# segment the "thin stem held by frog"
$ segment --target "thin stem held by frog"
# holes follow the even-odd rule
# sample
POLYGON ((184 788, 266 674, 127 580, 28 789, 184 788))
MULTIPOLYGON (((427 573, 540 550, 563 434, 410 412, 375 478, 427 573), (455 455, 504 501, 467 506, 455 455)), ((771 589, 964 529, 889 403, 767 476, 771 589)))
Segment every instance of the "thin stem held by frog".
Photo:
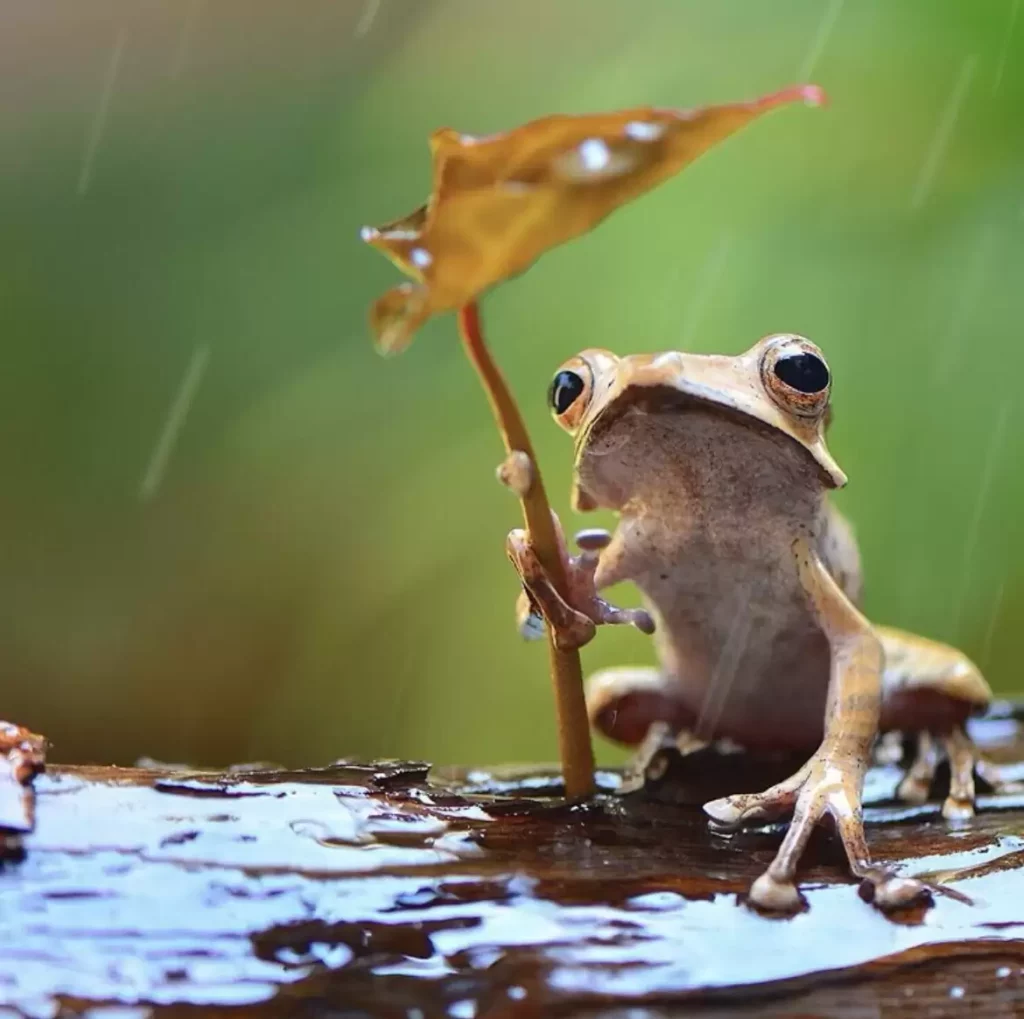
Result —
MULTIPOLYGON (((459 331, 464 347, 484 386, 507 453, 526 455, 531 465, 528 485, 517 486, 526 528, 537 557, 560 593, 566 593, 567 581, 554 522, 530 439, 518 408, 498 367, 483 340, 478 304, 474 301, 462 307, 458 313, 459 331)), ((550 631, 547 638, 555 698, 561 761, 566 793, 570 797, 587 796, 594 790, 594 761, 583 689, 581 663, 576 650, 559 650, 550 631)))

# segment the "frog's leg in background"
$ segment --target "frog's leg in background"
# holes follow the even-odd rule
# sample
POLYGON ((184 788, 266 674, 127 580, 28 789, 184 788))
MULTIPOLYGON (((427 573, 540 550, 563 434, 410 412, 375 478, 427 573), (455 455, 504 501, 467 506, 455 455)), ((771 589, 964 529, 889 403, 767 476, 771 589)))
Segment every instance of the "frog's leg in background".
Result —
POLYGON ((947 819, 966 819, 975 813, 975 773, 997 792, 1020 792, 1022 787, 1003 778, 998 767, 983 758, 965 731, 967 717, 989 705, 992 693, 977 667, 966 655, 952 647, 892 628, 876 626, 885 657, 881 727, 882 732, 901 731, 917 735, 916 755, 896 794, 906 802, 925 803, 937 767, 945 756, 950 766, 950 787, 941 812, 947 819))
POLYGON ((842 840, 852 872, 871 888, 873 900, 881 909, 903 906, 928 894, 921 882, 895 875, 871 863, 864 834, 861 797, 864 777, 879 725, 882 695, 882 647, 869 622, 854 606, 805 539, 798 539, 793 546, 800 582, 832 649, 832 662, 822 744, 808 762, 791 777, 760 794, 729 796, 705 804, 705 810, 718 825, 729 828, 775 819, 792 811, 792 820, 776 856, 765 873, 752 884, 750 901, 766 909, 793 911, 802 903, 794 881, 797 865, 816 824, 830 815, 842 840))

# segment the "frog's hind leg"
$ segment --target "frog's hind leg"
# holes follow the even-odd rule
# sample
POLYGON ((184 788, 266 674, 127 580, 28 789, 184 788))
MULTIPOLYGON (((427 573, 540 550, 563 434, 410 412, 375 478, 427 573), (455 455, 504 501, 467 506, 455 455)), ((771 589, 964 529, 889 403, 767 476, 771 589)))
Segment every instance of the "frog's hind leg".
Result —
MULTIPOLYGON (((913 759, 897 789, 897 797, 904 802, 915 804, 924 804, 929 796, 931 785, 940 762, 940 747, 930 732, 924 731, 916 735, 913 759)), ((900 760, 888 763, 900 763, 900 760)), ((895 735, 902 735, 894 730, 895 735)))
POLYGON ((586 701, 588 714, 592 727, 607 739, 625 746, 638 748, 649 745, 657 732, 659 741, 667 737, 674 738, 694 724, 694 713, 679 697, 678 687, 656 668, 619 667, 600 670, 587 680, 586 701))
POLYGON ((979 762, 979 753, 963 727, 957 725, 943 740, 950 770, 950 781, 948 794, 942 808, 944 816, 949 820, 971 818, 975 811, 975 770, 979 762))
POLYGON ((633 753, 624 771, 620 794, 655 788, 662 782, 672 783, 673 763, 706 747, 708 742, 697 737, 692 731, 695 720, 694 712, 680 698, 679 685, 654 668, 620 667, 601 670, 590 677, 587 682, 586 701, 592 727, 607 739, 633 749, 633 753))
POLYGON ((896 793, 905 802, 925 803, 935 774, 943 758, 949 762, 950 787, 941 812, 948 820, 971 818, 975 811, 975 774, 998 792, 1016 791, 1018 787, 1004 780, 996 766, 984 760, 964 729, 968 717, 988 704, 992 693, 978 669, 968 657, 955 648, 888 627, 876 627, 885 655, 881 730, 916 733, 916 754, 896 793))

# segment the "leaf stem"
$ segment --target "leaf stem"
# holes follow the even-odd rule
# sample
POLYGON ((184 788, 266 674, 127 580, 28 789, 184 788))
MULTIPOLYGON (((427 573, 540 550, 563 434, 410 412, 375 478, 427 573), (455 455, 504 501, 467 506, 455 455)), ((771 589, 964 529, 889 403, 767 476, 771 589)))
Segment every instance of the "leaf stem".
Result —
MULTIPOLYGON (((540 562, 557 589, 564 594, 568 586, 552 514, 531 442, 517 405, 483 339, 478 304, 474 301, 463 306, 458 313, 459 331, 464 347, 484 386, 507 452, 520 451, 529 457, 532 467, 532 480, 529 488, 520 500, 527 532, 540 562)), ((590 795, 594 788, 594 761, 582 685, 582 672, 578 651, 559 651, 548 632, 549 657, 555 697, 560 755, 566 794, 569 798, 590 795)))

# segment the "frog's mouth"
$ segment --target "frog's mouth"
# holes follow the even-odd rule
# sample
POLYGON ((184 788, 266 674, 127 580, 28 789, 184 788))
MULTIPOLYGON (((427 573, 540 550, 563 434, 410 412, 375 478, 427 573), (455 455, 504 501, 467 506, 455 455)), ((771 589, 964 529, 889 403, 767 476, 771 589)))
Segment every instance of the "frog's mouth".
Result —
POLYGON ((846 485, 847 478, 829 452, 823 438, 823 429, 793 421, 779 411, 770 421, 735 404, 727 395, 708 388, 704 391, 686 392, 677 387, 655 384, 625 393, 605 406, 577 434, 574 444, 574 461, 577 468, 574 472, 572 499, 574 508, 583 511, 597 508, 598 502, 580 482, 578 466, 587 448, 603 437, 626 417, 634 414, 683 415, 697 411, 718 416, 727 421, 739 423, 766 438, 785 438, 804 451, 817 467, 822 485, 830 490, 846 485))

